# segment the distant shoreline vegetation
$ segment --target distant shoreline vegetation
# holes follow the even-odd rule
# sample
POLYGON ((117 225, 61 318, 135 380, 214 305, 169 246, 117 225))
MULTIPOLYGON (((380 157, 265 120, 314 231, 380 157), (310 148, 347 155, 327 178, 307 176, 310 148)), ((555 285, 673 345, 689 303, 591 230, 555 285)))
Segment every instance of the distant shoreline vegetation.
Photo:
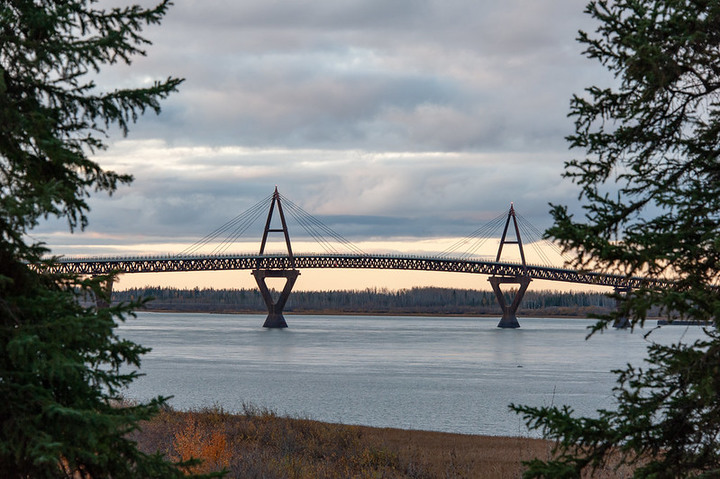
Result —
MULTIPOLYGON (((329 291, 297 291, 292 293, 285 308, 285 313, 306 314, 437 315, 464 315, 469 316, 500 315, 500 309, 492 292, 466 289, 428 287, 394 290, 382 288, 368 288, 363 290, 329 291)), ((266 313, 267 309, 258 289, 182 289, 163 287, 145 287, 113 292, 113 303, 128 302, 150 297, 144 309, 154 311, 232 313, 266 313)), ((519 315, 582 317, 608 313, 616 307, 615 300, 602 293, 592 292, 565 292, 543 290, 527 292, 519 310, 519 315)))

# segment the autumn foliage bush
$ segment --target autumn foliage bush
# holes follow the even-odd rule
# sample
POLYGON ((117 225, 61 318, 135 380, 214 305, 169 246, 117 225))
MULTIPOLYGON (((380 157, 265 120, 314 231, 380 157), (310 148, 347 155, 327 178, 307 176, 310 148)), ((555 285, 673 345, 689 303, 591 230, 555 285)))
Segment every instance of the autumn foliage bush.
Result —
POLYGON ((178 430, 173 434, 174 438, 172 446, 173 453, 170 454, 175 461, 189 461, 193 459, 201 459, 199 463, 189 467, 189 471, 195 473, 207 473, 228 468, 232 457, 226 434, 216 430, 206 423, 200 423, 191 416, 188 416, 178 430))

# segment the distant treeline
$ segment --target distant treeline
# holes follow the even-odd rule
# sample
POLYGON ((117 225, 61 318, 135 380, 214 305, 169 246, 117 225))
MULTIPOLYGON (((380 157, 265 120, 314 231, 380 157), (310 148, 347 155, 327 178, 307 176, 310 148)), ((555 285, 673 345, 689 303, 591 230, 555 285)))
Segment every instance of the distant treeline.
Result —
MULTIPOLYGON (((494 294, 490 291, 428 287, 392 291, 387 289, 373 288, 345 291, 295 291, 290 296, 284 311, 290 313, 399 314, 414 314, 483 315, 501 313, 494 294)), ((258 289, 186 289, 147 287, 113 292, 113 302, 127 302, 144 298, 153 298, 145 304, 147 309, 165 311, 209 312, 267 312, 266 308, 258 289)), ((519 313, 527 315, 578 316, 607 313, 615 307, 615 301, 602 293, 584 292, 530 291, 526 292, 519 313)), ((508 302, 513 292, 506 294, 508 302)))

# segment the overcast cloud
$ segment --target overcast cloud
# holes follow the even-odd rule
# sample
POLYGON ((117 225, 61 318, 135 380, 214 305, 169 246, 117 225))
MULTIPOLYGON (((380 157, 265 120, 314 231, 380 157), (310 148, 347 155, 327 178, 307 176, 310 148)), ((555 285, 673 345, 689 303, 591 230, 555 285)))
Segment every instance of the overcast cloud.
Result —
POLYGON ((47 240, 57 253, 83 251, 69 245, 192 242, 270 194, 273 187, 353 241, 371 238, 463 236, 506 209, 512 200, 523 216, 542 229, 549 225, 548 202, 574 204, 578 190, 561 177, 563 162, 571 158, 564 137, 573 130, 567 115, 570 96, 605 79, 606 73, 583 56, 575 39, 578 29, 593 30, 580 2, 572 0, 481 0, 319 0, 308 2, 285 0, 178 0, 161 26, 153 26, 144 32, 154 44, 130 66, 105 69, 98 82, 105 89, 136 86, 172 75, 185 78, 179 92, 163 103, 163 114, 143 116, 126 139, 112 131, 111 148, 97 158, 104 167, 133 174, 136 182, 111 197, 93 197, 90 228, 83 234, 67 238, 61 223, 51 221, 39 228, 37 238, 47 240))

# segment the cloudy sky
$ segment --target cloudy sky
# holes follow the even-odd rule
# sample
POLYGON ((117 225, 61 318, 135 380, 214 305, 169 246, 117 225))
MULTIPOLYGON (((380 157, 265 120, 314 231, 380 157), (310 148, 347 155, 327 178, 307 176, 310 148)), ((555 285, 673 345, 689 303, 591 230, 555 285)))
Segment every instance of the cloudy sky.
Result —
MULTIPOLYGON (((583 11, 584 3, 573 0, 310 0, 178 0, 163 22, 144 31, 153 44, 130 67, 116 66, 105 70, 98 81, 103 89, 138 86, 171 75, 186 78, 179 91, 163 103, 163 114, 143 116, 126 138, 111 131, 110 148, 96 158, 104 167, 135 175, 135 182, 110 197, 91 198, 90 228, 80 234, 68 235, 62 223, 50 221, 37 229, 35 237, 47 242, 57 254, 84 254, 177 252, 272 193, 276 184, 281 193, 347 238, 367 248, 418 250, 417 244, 441 243, 468 234, 513 204, 537 228, 549 227, 548 203, 576 204, 577 187, 561 177, 563 162, 572 157, 563 138, 573 130, 567 115, 570 95, 606 80, 606 73, 581 55, 581 47, 575 40, 578 29, 595 29, 583 11)), ((259 244, 263 220, 248 235, 251 244, 259 244)))

